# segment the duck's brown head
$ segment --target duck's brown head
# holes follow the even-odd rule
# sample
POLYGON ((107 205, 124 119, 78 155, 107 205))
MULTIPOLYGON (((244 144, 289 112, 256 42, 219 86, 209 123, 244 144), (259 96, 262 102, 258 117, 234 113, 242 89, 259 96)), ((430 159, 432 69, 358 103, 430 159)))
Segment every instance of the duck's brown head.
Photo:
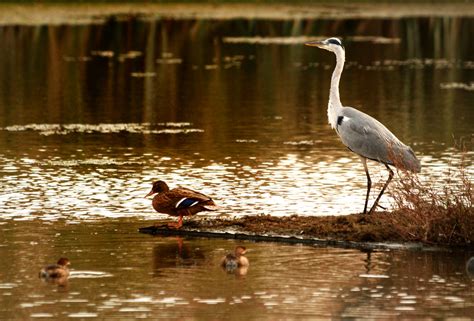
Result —
POLYGON ((239 257, 245 254, 246 252, 246 247, 242 246, 237 246, 235 249, 235 256, 238 257, 239 257))
POLYGON ((57 265, 63 266, 65 267, 70 265, 70 263, 69 259, 65 258, 60 258, 57 263, 57 265))
POLYGON ((159 180, 154 182, 151 190, 145 197, 151 196, 152 195, 156 193, 159 193, 168 191, 169 189, 168 185, 163 181, 159 180))

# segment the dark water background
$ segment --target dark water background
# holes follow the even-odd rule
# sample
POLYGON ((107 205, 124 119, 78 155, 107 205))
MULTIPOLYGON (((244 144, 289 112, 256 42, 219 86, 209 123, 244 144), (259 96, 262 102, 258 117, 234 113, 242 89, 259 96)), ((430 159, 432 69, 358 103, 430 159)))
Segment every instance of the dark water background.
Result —
MULTIPOLYGON (((453 146, 454 139, 473 140, 474 19, 458 17, 382 19, 284 20, 143 19, 123 16, 112 17, 102 24, 68 25, 0 25, 0 199, 0 319, 57 318, 93 318, 230 319, 301 319, 313 317, 370 317, 374 319, 473 317, 472 269, 466 267, 472 252, 361 251, 258 243, 247 243, 251 267, 245 276, 228 275, 217 266, 220 258, 237 244, 228 241, 161 239, 138 234, 137 228, 163 216, 154 213, 149 200, 143 198, 156 178, 197 189, 213 196, 223 208, 215 215, 335 215, 361 212, 365 193, 365 175, 357 157, 345 149, 327 123, 326 108, 334 55, 302 44, 313 37, 341 36, 345 42, 347 63, 341 83, 342 104, 359 108, 385 123, 401 140, 412 146, 422 161, 424 177, 438 179, 459 156, 453 146), (74 271, 65 288, 41 283, 37 278, 38 267, 69 255, 74 271)), ((384 181, 386 174, 382 166, 370 163, 374 181, 384 181)), ((467 153, 468 174, 472 175, 472 153, 467 153)))
MULTIPOLYGON (((379 119, 403 141, 412 146, 423 162, 425 174, 436 176, 456 154, 451 149, 455 139, 472 140, 473 107, 472 103, 473 45, 466 30, 472 30, 472 19, 454 18, 411 18, 396 20, 320 20, 316 21, 206 20, 161 20, 145 21, 135 18, 111 18, 106 24, 97 25, 61 26, 2 26, 0 30, 3 49, 0 53, 0 158, 3 209, 9 217, 121 216, 150 215, 149 202, 140 198, 156 178, 201 189, 217 198, 228 214, 321 215, 360 212, 365 194, 365 176, 357 156, 347 151, 327 124, 326 112, 330 77, 335 59, 331 53, 301 45, 309 37, 344 36, 348 60, 341 84, 341 97, 344 105, 355 106, 379 119)), ((377 164, 369 164, 376 180, 384 180, 387 172, 377 164)))

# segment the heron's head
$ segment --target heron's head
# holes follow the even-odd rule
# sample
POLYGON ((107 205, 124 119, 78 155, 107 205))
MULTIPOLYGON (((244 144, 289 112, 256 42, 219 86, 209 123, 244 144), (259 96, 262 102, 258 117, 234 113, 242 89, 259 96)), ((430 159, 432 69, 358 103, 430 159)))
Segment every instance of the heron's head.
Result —
POLYGON ((340 50, 344 51, 344 48, 340 39, 333 37, 325 40, 319 41, 311 41, 304 44, 308 46, 313 46, 330 51, 335 52, 339 51, 340 50))

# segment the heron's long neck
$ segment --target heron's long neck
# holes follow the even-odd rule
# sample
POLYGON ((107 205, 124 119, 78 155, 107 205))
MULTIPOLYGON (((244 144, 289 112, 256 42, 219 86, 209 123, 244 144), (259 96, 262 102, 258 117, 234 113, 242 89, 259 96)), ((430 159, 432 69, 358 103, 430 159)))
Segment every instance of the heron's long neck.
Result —
POLYGON ((340 100, 339 89, 339 84, 344 65, 345 59, 345 54, 344 50, 340 50, 335 52, 336 56, 336 66, 332 74, 330 92, 328 107, 328 119, 330 124, 332 128, 336 128, 337 122, 338 112, 342 109, 342 105, 340 100))

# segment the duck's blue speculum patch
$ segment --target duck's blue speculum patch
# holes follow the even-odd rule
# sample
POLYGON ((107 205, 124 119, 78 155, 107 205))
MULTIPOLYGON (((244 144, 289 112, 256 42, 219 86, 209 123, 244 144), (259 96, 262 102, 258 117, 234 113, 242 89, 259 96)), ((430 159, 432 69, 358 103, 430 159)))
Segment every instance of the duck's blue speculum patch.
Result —
POLYGON ((182 209, 191 207, 199 203, 199 200, 191 198, 184 198, 175 204, 177 209, 182 209))

